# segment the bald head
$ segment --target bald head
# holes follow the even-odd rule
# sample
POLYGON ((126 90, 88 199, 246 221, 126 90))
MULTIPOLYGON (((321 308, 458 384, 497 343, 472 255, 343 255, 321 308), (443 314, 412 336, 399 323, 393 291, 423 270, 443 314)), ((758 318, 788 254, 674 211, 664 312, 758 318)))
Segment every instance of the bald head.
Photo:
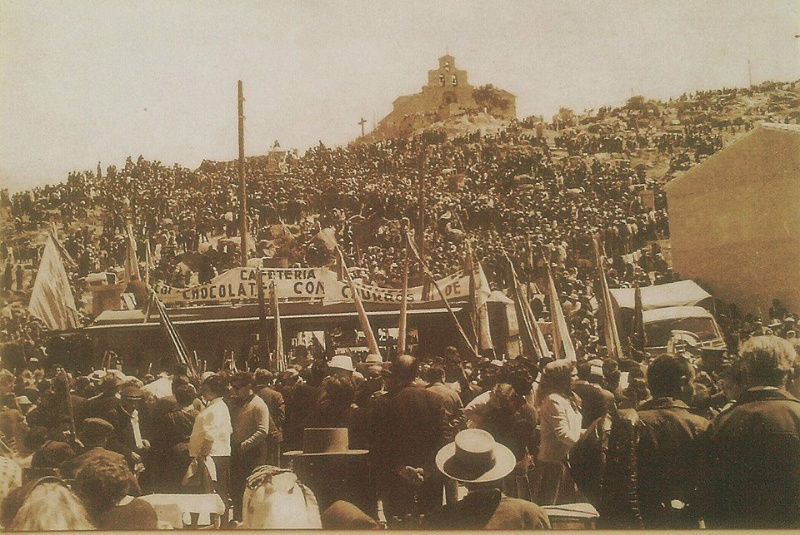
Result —
POLYGON ((406 383, 410 383, 414 381, 416 377, 418 366, 417 359, 409 355, 401 355, 392 363, 391 372, 393 378, 399 382, 406 383))

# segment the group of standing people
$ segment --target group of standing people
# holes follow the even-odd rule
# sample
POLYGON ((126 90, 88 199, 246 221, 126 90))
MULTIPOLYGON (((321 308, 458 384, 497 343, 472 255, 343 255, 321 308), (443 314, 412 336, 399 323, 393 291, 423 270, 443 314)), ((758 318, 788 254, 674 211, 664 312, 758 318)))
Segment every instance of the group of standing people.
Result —
MULTIPOLYGON (((19 388, 6 372, 0 382, 5 406, 0 415, 4 443, 17 453, 0 461, 5 481, 4 526, 20 529, 29 506, 41 493, 72 511, 84 511, 87 525, 107 529, 154 528, 158 520, 151 505, 139 496, 153 492, 179 493, 216 492, 231 510, 222 520, 253 525, 254 482, 271 480, 290 468, 316 497, 323 527, 376 527, 384 518, 388 527, 543 528, 551 526, 546 507, 587 501, 598 510, 597 526, 610 528, 793 527, 800 525, 800 411, 797 352, 790 342, 773 335, 751 336, 737 356, 666 354, 642 362, 601 360, 531 362, 523 358, 475 365, 462 361, 454 347, 429 362, 405 354, 386 364, 375 358, 361 364, 344 354, 275 376, 268 371, 207 373, 198 384, 181 370, 143 382, 119 373, 94 374, 102 392, 86 400, 65 372, 19 388), (22 468, 55 477, 20 487, 22 468), (719 388, 710 404, 697 385, 710 377, 719 388), (42 391, 34 406, 21 405, 20 400, 42 391), (80 442, 70 432, 69 405, 80 442), (329 436, 321 447, 319 436, 329 436)), ((80 513, 73 526, 84 526, 80 513)))

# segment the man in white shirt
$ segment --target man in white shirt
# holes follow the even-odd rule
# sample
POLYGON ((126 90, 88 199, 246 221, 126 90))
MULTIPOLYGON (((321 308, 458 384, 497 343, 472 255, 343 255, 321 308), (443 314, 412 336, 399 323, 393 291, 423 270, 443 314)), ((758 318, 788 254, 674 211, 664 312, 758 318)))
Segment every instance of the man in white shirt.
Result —
MULTIPOLYGON (((216 491, 228 507, 230 503, 229 483, 232 427, 229 410, 223 399, 228 392, 228 383, 226 378, 218 375, 213 375, 205 380, 200 388, 203 399, 207 404, 196 417, 189 443, 189 452, 192 457, 202 461, 209 456, 214 462, 216 470, 216 491)), ((222 519, 228 518, 226 513, 222 519)))

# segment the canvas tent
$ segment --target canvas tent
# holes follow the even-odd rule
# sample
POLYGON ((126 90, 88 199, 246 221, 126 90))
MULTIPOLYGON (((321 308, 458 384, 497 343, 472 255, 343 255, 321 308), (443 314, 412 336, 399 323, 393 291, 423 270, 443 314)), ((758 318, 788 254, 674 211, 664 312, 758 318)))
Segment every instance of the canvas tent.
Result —
POLYGON ((789 310, 800 310, 800 171, 800 125, 762 124, 756 129, 665 186, 668 201, 673 269, 682 277, 696 280, 720 299, 734 303, 742 310, 765 314, 774 298, 781 299, 789 310))
MULTIPOLYGON (((710 294, 704 290, 696 283, 690 280, 686 280, 677 282, 641 288, 642 302, 642 309, 646 311, 668 307, 697 305, 710 298, 710 294)), ((618 308, 634 309, 635 303, 635 288, 619 288, 609 290, 618 308)))

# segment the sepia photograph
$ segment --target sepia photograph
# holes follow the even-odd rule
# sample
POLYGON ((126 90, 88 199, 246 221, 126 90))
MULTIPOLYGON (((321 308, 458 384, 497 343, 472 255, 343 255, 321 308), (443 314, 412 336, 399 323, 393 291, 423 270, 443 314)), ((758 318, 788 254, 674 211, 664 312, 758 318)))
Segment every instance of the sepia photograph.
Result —
POLYGON ((296 530, 668 530, 800 528, 800 32, 798 0, 438 0, 167 0, 3 0, 0 4, 0 530, 11 531, 296 530))

